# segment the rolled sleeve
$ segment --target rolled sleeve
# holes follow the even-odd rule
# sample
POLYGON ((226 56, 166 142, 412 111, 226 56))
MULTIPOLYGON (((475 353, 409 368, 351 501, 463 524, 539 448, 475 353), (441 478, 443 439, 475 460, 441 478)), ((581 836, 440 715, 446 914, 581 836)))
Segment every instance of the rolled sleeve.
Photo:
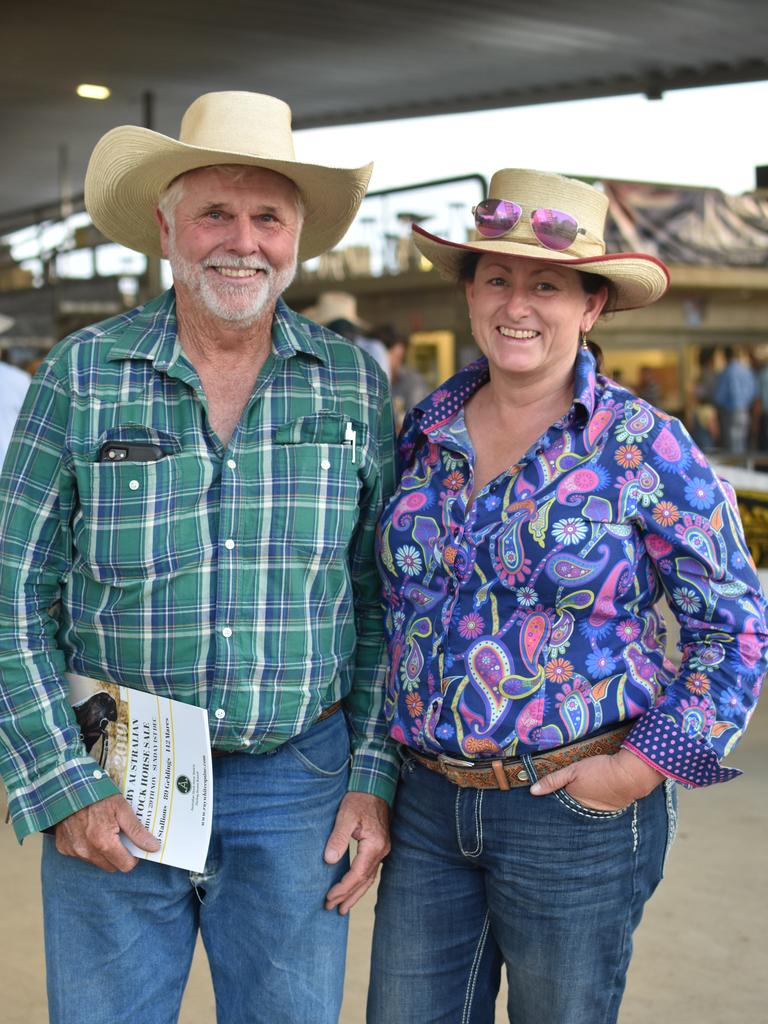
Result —
POLYGON ((360 514, 350 554, 351 573, 354 593, 357 641, 352 686, 346 701, 353 753, 349 790, 371 793, 392 803, 398 777, 399 761, 396 744, 388 738, 388 729, 384 714, 384 702, 387 653, 384 633, 381 585, 375 558, 375 529, 383 507, 393 491, 394 442, 391 404, 385 382, 381 379, 382 399, 377 423, 371 425, 371 434, 375 441, 369 478, 360 503, 360 514))
POLYGON ((105 774, 93 775, 99 766, 86 753, 66 693, 64 656, 54 641, 59 625, 55 610, 71 562, 62 524, 71 514, 67 504, 68 476, 63 457, 70 396, 50 364, 46 365, 31 385, 14 432, 0 483, 0 731, 0 768, 8 793, 10 816, 20 842, 29 833, 51 825, 84 806, 116 791, 105 774))
POLYGON ((665 447, 676 446, 682 456, 678 469, 672 464, 660 480, 659 502, 641 508, 641 531, 645 548, 657 571, 668 602, 680 626, 681 665, 654 708, 645 714, 629 733, 624 745, 664 774, 695 788, 728 780, 741 773, 719 763, 740 740, 757 701, 765 672, 768 643, 765 601, 746 542, 732 487, 717 477, 677 420, 663 424, 665 447))

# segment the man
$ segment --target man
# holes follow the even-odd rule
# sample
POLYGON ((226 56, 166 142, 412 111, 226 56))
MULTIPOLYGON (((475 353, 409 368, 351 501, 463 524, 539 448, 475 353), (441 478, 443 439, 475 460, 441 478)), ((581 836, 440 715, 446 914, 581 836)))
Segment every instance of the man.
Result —
POLYGON ((410 342, 408 336, 395 329, 391 324, 383 324, 373 331, 386 347, 389 363, 390 389, 396 428, 399 432, 406 414, 429 393, 429 389, 420 372, 406 361, 410 342))
POLYGON ((744 455, 748 447, 751 407, 756 395, 755 375, 752 370, 741 361, 736 350, 730 346, 723 349, 726 365, 717 377, 714 385, 713 400, 719 412, 721 444, 728 453, 744 455))
POLYGON ((369 325, 357 315, 357 298, 349 293, 337 291, 329 291, 321 293, 316 304, 303 311, 304 315, 317 322, 356 345, 371 355, 389 378, 389 362, 386 348, 380 339, 368 335, 369 325))
POLYGON ((371 169, 337 170, 294 161, 288 106, 273 98, 244 92, 202 96, 187 110, 178 141, 130 125, 112 130, 95 146, 86 177, 86 202, 94 223, 114 241, 170 259, 175 287, 149 304, 72 335, 53 349, 33 384, 11 446, 3 484, 0 642, 2 767, 17 836, 55 826, 44 841, 43 884, 50 1012, 53 1022, 175 1020, 199 927, 206 947, 221 1021, 336 1022, 341 999, 348 910, 369 887, 388 848, 388 810, 398 770, 382 717, 384 654, 373 535, 380 509, 392 490, 391 411, 385 377, 364 353, 288 309, 281 299, 297 263, 334 245, 345 232, 365 191, 371 169), (121 831, 147 852, 158 846, 84 749, 66 698, 65 670, 207 706, 214 754, 214 831, 205 870, 200 876, 131 856, 118 839, 121 831), (117 442, 129 453, 121 464, 100 462, 100 453, 117 442), (359 842, 351 868, 346 857, 351 837, 359 842))

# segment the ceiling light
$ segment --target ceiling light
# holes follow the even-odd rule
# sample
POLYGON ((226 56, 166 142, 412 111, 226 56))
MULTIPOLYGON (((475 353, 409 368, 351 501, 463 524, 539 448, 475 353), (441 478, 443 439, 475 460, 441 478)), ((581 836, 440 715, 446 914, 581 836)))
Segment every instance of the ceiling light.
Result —
POLYGON ((100 85, 83 83, 77 86, 76 92, 79 97, 100 100, 105 100, 111 95, 111 91, 108 87, 100 85))

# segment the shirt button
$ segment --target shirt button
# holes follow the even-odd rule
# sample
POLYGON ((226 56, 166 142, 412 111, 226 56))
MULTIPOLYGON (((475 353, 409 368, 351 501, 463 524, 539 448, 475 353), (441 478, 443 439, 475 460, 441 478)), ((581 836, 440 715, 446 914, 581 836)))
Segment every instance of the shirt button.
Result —
POLYGON ((221 631, 223 636, 227 638, 231 637, 233 632, 231 628, 227 626, 228 627, 224 627, 221 631))
POLYGON ((130 490, 135 491, 139 489, 140 485, 139 481, 135 479, 130 480, 128 485, 130 490))
POLYGON ((323 470, 327 470, 331 468, 331 462, 327 459, 323 459, 320 464, 323 470))
POLYGON ((235 542, 232 538, 225 539, 224 545, 228 550, 232 550, 235 546, 235 542))
POLYGON ((104 773, 100 770, 96 769, 98 770, 94 770, 92 774, 93 778, 98 780, 102 778, 104 773))
POLYGON ((312 388, 316 389, 320 387, 320 383, 315 380, 311 380, 310 384, 312 388))
POLYGON ((216 719, 220 720, 224 718, 226 713, 224 709, 218 707, 214 713, 216 719))
POLYGON ((230 469, 234 470, 236 467, 236 461, 233 459, 228 459, 227 462, 227 467, 230 469))

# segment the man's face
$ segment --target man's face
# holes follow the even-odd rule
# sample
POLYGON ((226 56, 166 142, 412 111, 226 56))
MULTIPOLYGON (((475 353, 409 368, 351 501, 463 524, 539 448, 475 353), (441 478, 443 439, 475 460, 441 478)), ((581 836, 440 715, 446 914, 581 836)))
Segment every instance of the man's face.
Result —
POLYGON ((185 173, 183 196, 167 219, 161 212, 157 212, 163 253, 170 261, 178 297, 196 307, 225 321, 247 323, 271 313, 279 296, 293 280, 302 221, 297 204, 297 194, 293 183, 283 176, 265 169, 244 167, 242 175, 234 177, 222 168, 210 167, 185 173))

